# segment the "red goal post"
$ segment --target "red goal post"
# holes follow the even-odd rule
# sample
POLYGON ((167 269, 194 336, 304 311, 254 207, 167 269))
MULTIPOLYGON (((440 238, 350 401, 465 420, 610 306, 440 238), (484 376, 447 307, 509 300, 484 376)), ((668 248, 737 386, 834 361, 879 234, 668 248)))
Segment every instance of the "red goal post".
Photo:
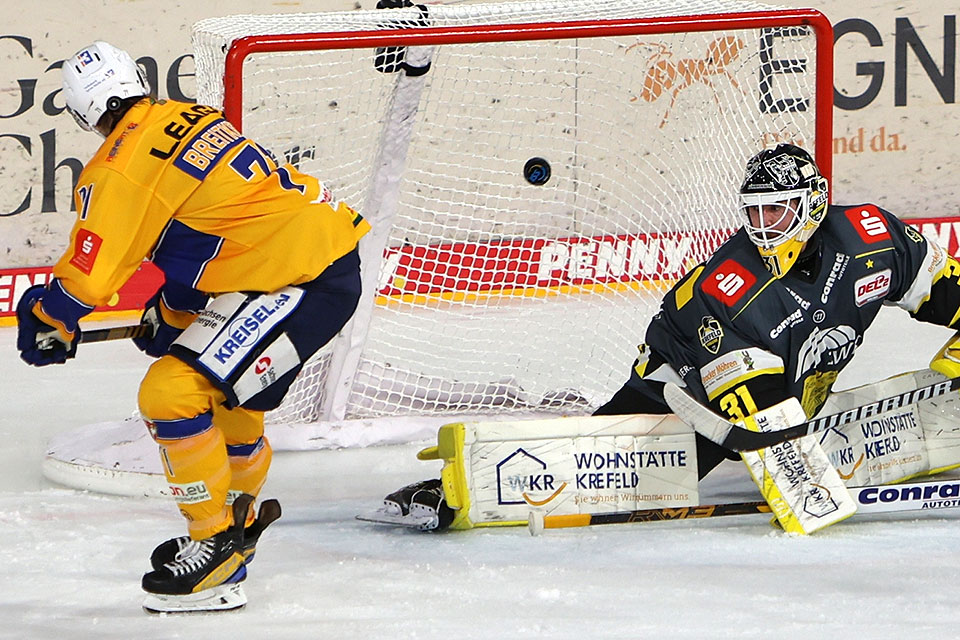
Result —
POLYGON ((818 41, 831 44, 816 49, 816 64, 819 71, 817 77, 816 123, 818 144, 813 151, 820 170, 829 179, 832 174, 832 151, 833 33, 832 26, 824 14, 812 7, 726 14, 715 14, 612 20, 479 25, 470 28, 458 27, 427 27, 402 32, 378 30, 343 32, 247 35, 232 41, 225 57, 222 107, 227 118, 242 132, 243 123, 243 64, 248 57, 257 53, 282 52, 348 48, 364 49, 394 47, 424 46, 506 41, 524 41, 672 33, 677 31, 704 32, 744 29, 808 26, 815 31, 818 41))

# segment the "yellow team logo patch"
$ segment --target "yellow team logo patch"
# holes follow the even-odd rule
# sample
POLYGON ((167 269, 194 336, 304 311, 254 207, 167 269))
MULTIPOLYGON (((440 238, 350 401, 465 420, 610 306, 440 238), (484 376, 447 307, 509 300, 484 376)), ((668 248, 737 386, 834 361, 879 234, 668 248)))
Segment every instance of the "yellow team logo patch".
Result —
POLYGON ((717 354, 719 350, 724 334, 723 330, 718 321, 711 316, 704 316, 698 331, 701 345, 708 351, 713 354, 717 354))

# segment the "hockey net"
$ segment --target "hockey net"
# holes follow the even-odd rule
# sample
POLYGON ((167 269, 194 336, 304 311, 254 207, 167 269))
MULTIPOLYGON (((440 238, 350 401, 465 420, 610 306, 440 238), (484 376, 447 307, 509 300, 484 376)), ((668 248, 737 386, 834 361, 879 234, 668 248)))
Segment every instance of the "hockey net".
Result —
POLYGON ((815 11, 778 9, 750 2, 701 1, 568 0, 451 6, 437 5, 341 13, 229 17, 206 20, 194 26, 199 101, 220 106, 253 139, 323 180, 336 196, 359 209, 375 229, 362 243, 364 298, 353 322, 303 372, 273 422, 335 421, 384 416, 490 414, 521 411, 586 412, 608 398, 623 382, 660 296, 684 270, 706 258, 736 226, 735 197, 745 159, 763 147, 786 140, 810 147, 829 174, 831 84, 829 23, 815 11))
MULTIPOLYGON (((468 416, 585 414, 603 402, 624 382, 658 300, 681 273, 707 257, 739 225, 734 198, 746 159, 764 147, 786 140, 811 148, 826 176, 831 169, 832 31, 819 12, 719 0, 563 0, 496 4, 428 5, 370 11, 230 17, 201 21, 194 28, 199 102, 220 106, 246 134, 320 180, 373 224, 361 245, 364 294, 352 322, 306 366, 281 407, 268 415, 268 434, 277 450, 402 442, 429 437, 439 424, 468 416)), ((162 492, 155 446, 137 419, 65 435, 50 446, 44 473, 59 482, 110 493, 162 492)))

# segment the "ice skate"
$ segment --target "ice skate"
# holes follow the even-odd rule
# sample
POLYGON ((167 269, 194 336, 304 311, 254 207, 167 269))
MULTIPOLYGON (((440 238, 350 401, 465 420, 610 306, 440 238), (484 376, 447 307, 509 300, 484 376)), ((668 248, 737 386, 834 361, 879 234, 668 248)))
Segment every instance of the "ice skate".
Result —
POLYGON ((446 503, 441 482, 438 478, 410 484, 386 496, 381 507, 374 512, 355 516, 358 520, 380 524, 394 525, 426 531, 445 530, 453 520, 453 511, 446 503))
MULTIPOLYGON (((257 517, 253 523, 244 529, 242 550, 245 564, 249 565, 255 555, 257 543, 262 532, 273 522, 281 517, 281 510, 280 503, 275 499, 262 501, 259 507, 257 517)), ((169 539, 157 546, 153 552, 150 559, 151 565, 154 570, 158 570, 166 564, 175 560, 176 555, 182 551, 184 547, 191 542, 190 536, 185 535, 169 539)))
POLYGON ((148 594, 143 603, 144 610, 155 613, 230 610, 246 605, 246 598, 240 583, 247 577, 243 553, 243 525, 248 508, 254 498, 244 493, 233 504, 234 524, 227 530, 200 541, 189 541, 176 553, 172 562, 165 563, 162 567, 143 575, 142 587, 148 594))

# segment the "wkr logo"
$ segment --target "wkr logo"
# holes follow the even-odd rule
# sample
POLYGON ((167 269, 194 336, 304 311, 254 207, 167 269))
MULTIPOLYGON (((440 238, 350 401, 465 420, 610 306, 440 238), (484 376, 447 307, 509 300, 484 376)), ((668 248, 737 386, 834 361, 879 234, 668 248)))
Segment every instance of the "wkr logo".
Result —
POLYGON ((528 504, 534 506, 542 506, 556 498, 566 488, 567 483, 561 481, 548 471, 547 464, 538 458, 528 453, 523 448, 519 448, 497 464, 498 503, 504 505, 528 504))

